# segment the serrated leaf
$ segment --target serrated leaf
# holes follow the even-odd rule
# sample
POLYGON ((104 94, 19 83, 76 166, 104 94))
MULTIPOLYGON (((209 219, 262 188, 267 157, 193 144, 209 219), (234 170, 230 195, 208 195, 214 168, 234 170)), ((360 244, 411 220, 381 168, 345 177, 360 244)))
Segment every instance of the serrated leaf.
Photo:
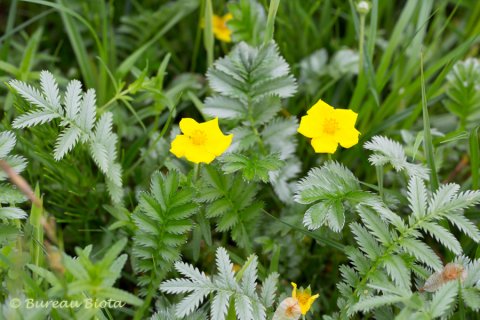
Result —
POLYGON ((22 209, 13 207, 0 207, 0 218, 5 219, 25 219, 27 215, 22 209))
POLYGON ((410 238, 405 238, 400 243, 403 249, 408 253, 414 256, 415 258, 424 263, 436 271, 441 270, 443 266, 441 261, 439 257, 435 253, 432 249, 422 242, 418 240, 410 238))
POLYGON ((464 233, 476 242, 480 242, 480 232, 476 225, 462 215, 457 213, 449 213, 446 217, 448 220, 464 233))
POLYGON ((54 153, 54 158, 58 161, 62 159, 66 153, 73 149, 79 139, 81 132, 77 127, 71 127, 64 130, 59 136, 56 143, 54 153))
POLYGON ((403 288, 410 288, 410 271, 407 267, 403 259, 396 255, 392 255, 383 260, 383 264, 391 278, 394 280, 397 285, 403 288))
POLYGON ((72 119, 72 120, 76 118, 80 109, 81 102, 82 98, 82 86, 79 80, 73 80, 68 83, 64 99, 65 109, 65 115, 68 119, 72 119))
POLYGON ((12 126, 13 128, 20 129, 34 126, 52 121, 54 119, 59 118, 59 115, 48 110, 43 110, 41 111, 32 111, 28 113, 22 115, 18 117, 13 121, 12 126))
POLYGON ((364 298, 364 299, 354 305, 353 308, 354 311, 358 311, 367 312, 373 309, 375 309, 379 307, 385 306, 403 301, 405 298, 401 296, 393 295, 382 295, 380 296, 376 296, 364 298))
POLYGON ((412 211, 412 213, 417 219, 421 219, 426 214, 427 200, 427 191, 424 182, 419 177, 413 176, 409 182, 408 189, 408 193, 409 205, 412 211))
POLYGON ((422 223, 421 228, 430 234, 434 238, 450 250, 457 255, 461 254, 463 250, 459 242, 453 235, 450 231, 441 226, 437 224, 432 222, 433 223, 422 223))
POLYGON ((4 131, 6 132, 0 132, 0 159, 4 158, 12 151, 15 146, 16 142, 16 138, 14 134, 13 133, 9 131, 4 131))
POLYGON ((248 112, 243 103, 236 99, 231 98, 222 96, 214 96, 206 99, 205 102, 205 106, 203 110, 205 114, 213 117, 217 117, 221 119, 233 119, 235 120, 244 118, 246 113, 248 112))
POLYGON ((109 155, 108 155, 106 147, 101 143, 94 141, 92 141, 89 146, 90 146, 90 150, 92 157, 97 165, 102 171, 105 175, 108 172, 109 168, 109 155))
POLYGON ((59 113, 63 113, 63 111, 60 103, 60 99, 57 81, 51 73, 47 71, 42 71, 40 74, 40 81, 42 90, 47 102, 51 108, 55 110, 59 113))
POLYGON ((462 297, 466 305, 473 310, 476 311, 480 310, 480 293, 478 289, 476 288, 463 288, 461 292, 462 297))
POLYGON ((77 122, 82 129, 86 132, 91 132, 93 128, 95 122, 96 116, 96 95, 94 89, 90 89, 85 93, 83 95, 82 100, 80 105, 80 109, 77 118, 77 122))
POLYGON ((49 108, 48 102, 46 101, 44 96, 41 94, 39 90, 29 85, 24 82, 16 80, 11 80, 8 84, 12 87, 26 100, 30 103, 42 109, 46 109, 52 112, 55 110, 49 108))
POLYGON ((447 283, 440 288, 433 296, 429 308, 430 314, 434 317, 439 317, 443 316, 445 312, 449 309, 452 303, 454 303, 456 297, 458 292, 458 284, 455 280, 451 282, 447 283))

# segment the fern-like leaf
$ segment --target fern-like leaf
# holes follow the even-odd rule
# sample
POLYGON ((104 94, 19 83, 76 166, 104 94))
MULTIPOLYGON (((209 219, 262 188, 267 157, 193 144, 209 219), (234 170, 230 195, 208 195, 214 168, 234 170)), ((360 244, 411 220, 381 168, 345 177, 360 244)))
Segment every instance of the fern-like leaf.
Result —
POLYGON ((416 176, 422 179, 428 179, 428 170, 425 166, 408 162, 403 148, 401 144, 388 138, 381 136, 375 136, 364 145, 365 148, 375 152, 369 158, 370 163, 376 166, 384 166, 389 162, 396 171, 400 171, 404 170, 409 176, 416 176))
POLYGON ((176 279, 164 281, 160 287, 161 291, 174 294, 183 293, 190 293, 177 305, 176 314, 179 318, 190 315, 208 295, 213 296, 210 312, 212 319, 224 320, 232 298, 234 303, 235 312, 239 320, 266 320, 266 310, 274 299, 274 288, 275 276, 268 277, 266 281, 269 287, 264 290, 272 296, 261 299, 257 292, 257 256, 252 256, 246 261, 244 266, 234 279, 233 273, 231 268, 232 264, 225 249, 219 248, 216 253, 216 259, 219 272, 211 278, 207 276, 194 267, 182 262, 176 262, 175 267, 185 278, 176 279))
POLYGON ((104 113, 100 119, 96 122, 96 99, 95 90, 90 89, 83 94, 81 84, 78 80, 71 80, 67 86, 62 106, 57 82, 52 74, 47 71, 41 71, 40 78, 41 91, 23 82, 14 80, 8 83, 26 100, 38 108, 16 118, 13 123, 13 128, 25 128, 50 122, 54 119, 60 118, 60 126, 64 128, 55 142, 54 159, 59 161, 81 141, 89 146, 90 154, 97 165, 105 175, 107 188, 114 203, 121 203, 123 194, 122 185, 122 170, 116 159, 117 155, 116 147, 118 138, 112 131, 112 114, 104 113))
POLYGON ((238 175, 225 175, 218 171, 215 167, 210 166, 202 170, 200 185, 201 192, 198 197, 198 200, 207 204, 206 209, 206 218, 217 218, 217 230, 223 232, 231 230, 233 240, 243 247, 250 247, 252 235, 256 231, 257 219, 263 206, 262 202, 254 201, 259 187, 255 184, 246 182, 238 175))
POLYGON ((371 197, 367 194, 362 192, 357 179, 350 171, 336 162, 329 161, 320 168, 314 168, 310 170, 306 177, 301 180, 298 184, 295 199, 297 203, 308 204, 315 203, 307 209, 304 219, 304 225, 311 230, 318 229, 321 225, 326 225, 335 232, 342 231, 345 221, 343 201, 352 202, 354 194, 359 199, 371 197))
POLYGON ((158 172, 152 175, 150 193, 141 193, 139 205, 133 213, 133 219, 138 228, 134 237, 133 254, 136 258, 134 265, 137 272, 142 273, 139 283, 143 286, 157 286, 171 267, 173 263, 180 258, 180 248, 187 241, 188 232, 192 229, 193 224, 190 218, 197 211, 197 207, 193 201, 194 191, 190 188, 179 184, 180 176, 173 170, 166 176, 158 172))

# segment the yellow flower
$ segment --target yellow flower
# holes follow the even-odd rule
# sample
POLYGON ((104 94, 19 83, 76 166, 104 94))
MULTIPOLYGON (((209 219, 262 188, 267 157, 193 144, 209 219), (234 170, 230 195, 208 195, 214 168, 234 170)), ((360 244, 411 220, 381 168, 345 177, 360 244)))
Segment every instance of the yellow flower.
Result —
POLYGON ((230 20, 234 17, 231 13, 227 13, 222 17, 215 15, 213 17, 213 32, 216 38, 222 41, 227 42, 231 42, 231 31, 228 27, 226 22, 230 20))
POLYGON ((310 286, 305 289, 304 290, 302 286, 297 293, 297 284, 291 282, 292 287, 293 285, 292 298, 297 299, 302 315, 305 315, 310 309, 313 303, 319 296, 319 294, 313 295, 312 297, 310 286))
POLYGON ((184 157, 188 160, 194 163, 210 163, 218 156, 225 152, 232 142, 233 135, 231 134, 227 136, 222 133, 218 124, 218 118, 202 123, 197 123, 194 119, 188 118, 184 118, 180 121, 179 125, 183 135, 177 135, 175 139, 172 142, 170 151, 178 157, 184 157))
POLYGON ((355 127, 355 123, 357 118, 357 114, 351 110, 343 109, 335 109, 320 99, 314 106, 307 111, 307 115, 302 117, 298 128, 298 132, 307 137, 312 138, 311 143, 316 153, 335 153, 339 143, 343 148, 349 148, 358 143, 358 137, 360 133, 355 127))

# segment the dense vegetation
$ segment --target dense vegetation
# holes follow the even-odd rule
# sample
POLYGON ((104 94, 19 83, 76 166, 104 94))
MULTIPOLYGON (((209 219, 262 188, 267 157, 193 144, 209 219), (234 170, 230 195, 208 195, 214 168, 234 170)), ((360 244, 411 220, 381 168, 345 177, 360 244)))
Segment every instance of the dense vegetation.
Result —
POLYGON ((0 319, 237 319, 241 320, 342 319, 477 319, 480 308, 480 213, 480 149, 479 145, 480 97, 480 2, 472 0, 381 1, 377 0, 115 0, 11 0, 0 3, 0 302, 0 319))

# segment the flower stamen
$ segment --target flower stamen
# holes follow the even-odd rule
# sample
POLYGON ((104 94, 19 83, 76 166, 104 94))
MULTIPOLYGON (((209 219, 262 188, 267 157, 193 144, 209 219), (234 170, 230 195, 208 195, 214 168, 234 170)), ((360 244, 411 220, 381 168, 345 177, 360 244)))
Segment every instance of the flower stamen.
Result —
POLYGON ((332 118, 326 118, 323 123, 323 132, 326 134, 330 135, 334 135, 338 129, 338 122, 336 119, 332 118))
POLYGON ((199 145, 203 145, 206 143, 207 137, 206 133, 204 131, 200 130, 195 130, 189 137, 193 144, 199 146, 199 145))

